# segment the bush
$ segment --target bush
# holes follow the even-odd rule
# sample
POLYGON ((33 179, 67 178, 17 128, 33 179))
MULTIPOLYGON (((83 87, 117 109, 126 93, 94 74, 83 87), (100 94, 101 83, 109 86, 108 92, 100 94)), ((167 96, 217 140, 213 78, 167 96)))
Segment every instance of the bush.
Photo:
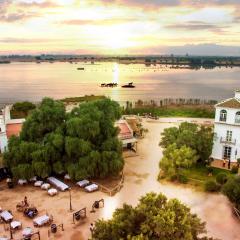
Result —
POLYGON ((177 174, 172 175, 170 177, 170 181, 172 181, 173 182, 178 180, 178 178, 177 174))
POLYGON ((216 192, 220 190, 220 186, 213 180, 210 180, 206 182, 205 185, 205 191, 210 192, 216 192))
POLYGON ((236 174, 238 173, 238 166, 233 166, 231 169, 231 173, 236 174))
POLYGON ((180 174, 178 177, 179 182, 185 184, 189 181, 188 180, 187 176, 180 174))
POLYGON ((212 174, 213 172, 213 167, 209 166, 207 166, 207 170, 208 174, 212 174))
POLYGON ((216 177, 216 182, 222 185, 226 183, 228 178, 226 173, 218 173, 216 177))

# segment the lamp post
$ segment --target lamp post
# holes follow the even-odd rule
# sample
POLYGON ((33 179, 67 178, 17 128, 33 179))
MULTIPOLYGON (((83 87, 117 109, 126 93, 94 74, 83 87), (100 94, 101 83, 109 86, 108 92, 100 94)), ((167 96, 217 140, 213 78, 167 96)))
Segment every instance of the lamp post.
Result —
POLYGON ((71 188, 69 188, 69 197, 70 211, 74 210, 72 208, 72 201, 71 192, 71 188))
POLYGON ((9 221, 9 225, 10 237, 11 240, 13 239, 13 233, 11 227, 11 223, 9 221))
POLYGON ((91 238, 93 238, 94 227, 92 222, 90 225, 91 238))

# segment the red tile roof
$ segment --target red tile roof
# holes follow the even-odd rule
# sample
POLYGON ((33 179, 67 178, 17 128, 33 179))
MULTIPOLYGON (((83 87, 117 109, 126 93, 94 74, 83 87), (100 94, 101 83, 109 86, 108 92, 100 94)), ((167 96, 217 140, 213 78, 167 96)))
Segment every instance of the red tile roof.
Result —
POLYGON ((119 137, 122 139, 130 138, 132 137, 132 133, 127 124, 128 123, 117 123, 117 127, 118 126, 120 130, 119 137))
POLYGON ((13 135, 18 136, 20 134, 22 127, 22 123, 17 123, 13 124, 7 124, 6 126, 6 130, 7 136, 8 138, 12 136, 13 135))

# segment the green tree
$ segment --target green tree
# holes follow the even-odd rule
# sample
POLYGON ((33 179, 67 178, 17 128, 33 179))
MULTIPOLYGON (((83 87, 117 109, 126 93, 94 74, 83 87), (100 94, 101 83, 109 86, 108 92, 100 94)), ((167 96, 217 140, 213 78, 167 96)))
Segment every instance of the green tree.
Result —
POLYGON ((184 168, 188 168, 195 164, 198 158, 197 154, 196 156, 196 151, 186 146, 182 146, 182 147, 178 149, 176 144, 170 144, 163 152, 163 157, 160 162, 159 165, 162 171, 168 176, 179 175, 181 169, 184 168))
POLYGON ((19 165, 13 168, 12 170, 13 176, 17 179, 24 179, 28 180, 32 178, 33 177, 33 173, 32 166, 29 164, 19 164, 19 165))
POLYGON ((190 240, 211 239, 200 235, 206 234, 205 224, 196 215, 191 213, 189 208, 182 204, 179 200, 175 199, 168 200, 163 194, 148 193, 147 195, 141 198, 139 203, 135 208, 125 203, 122 208, 116 210, 113 215, 112 219, 108 220, 97 220, 93 233, 93 240, 117 240, 121 239, 142 240, 186 240, 190 240))
POLYGON ((48 177, 50 173, 50 168, 46 162, 33 162, 32 164, 33 170, 35 174, 36 175, 42 178, 43 178, 43 179, 48 177))
POLYGON ((240 176, 236 176, 236 177, 228 179, 227 183, 225 184, 224 185, 222 189, 223 194, 227 196, 230 201, 236 205, 236 206, 240 211, 240 176))
POLYGON ((44 137, 45 135, 54 131, 62 124, 65 118, 65 111, 63 103, 59 101, 55 101, 52 99, 48 98, 44 98, 38 108, 32 111, 31 115, 27 118, 26 122, 23 125, 22 131, 20 135, 20 138, 27 141, 41 141, 44 137))
POLYGON ((105 177, 111 175, 117 175, 123 168, 124 162, 122 156, 122 148, 117 136, 119 131, 114 125, 115 121, 121 116, 121 109, 119 104, 109 99, 106 99, 83 103, 78 106, 71 112, 66 115, 63 103, 45 97, 37 109, 31 112, 23 126, 20 137, 12 137, 9 141, 9 151, 4 154, 4 163, 15 171, 17 175, 22 168, 18 169, 18 165, 23 164, 31 164, 33 173, 43 178, 47 177, 51 173, 55 173, 60 174, 68 172, 72 179, 105 177))
POLYGON ((162 138, 160 142, 160 146, 166 148, 170 145, 175 143, 177 145, 177 149, 184 145, 193 149, 196 150, 198 156, 201 161, 201 162, 205 163, 205 160, 207 160, 211 154, 213 142, 213 133, 212 128, 203 126, 200 127, 196 124, 184 122, 180 124, 179 128, 175 127, 164 129, 163 133, 161 134, 162 138))

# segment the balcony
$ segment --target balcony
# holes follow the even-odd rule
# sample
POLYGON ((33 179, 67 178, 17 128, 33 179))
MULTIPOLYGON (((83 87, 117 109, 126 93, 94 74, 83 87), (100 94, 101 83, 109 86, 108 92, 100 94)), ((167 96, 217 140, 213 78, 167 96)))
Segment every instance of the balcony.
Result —
POLYGON ((222 137, 220 139, 220 143, 228 144, 235 145, 236 145, 236 139, 229 139, 222 137))

